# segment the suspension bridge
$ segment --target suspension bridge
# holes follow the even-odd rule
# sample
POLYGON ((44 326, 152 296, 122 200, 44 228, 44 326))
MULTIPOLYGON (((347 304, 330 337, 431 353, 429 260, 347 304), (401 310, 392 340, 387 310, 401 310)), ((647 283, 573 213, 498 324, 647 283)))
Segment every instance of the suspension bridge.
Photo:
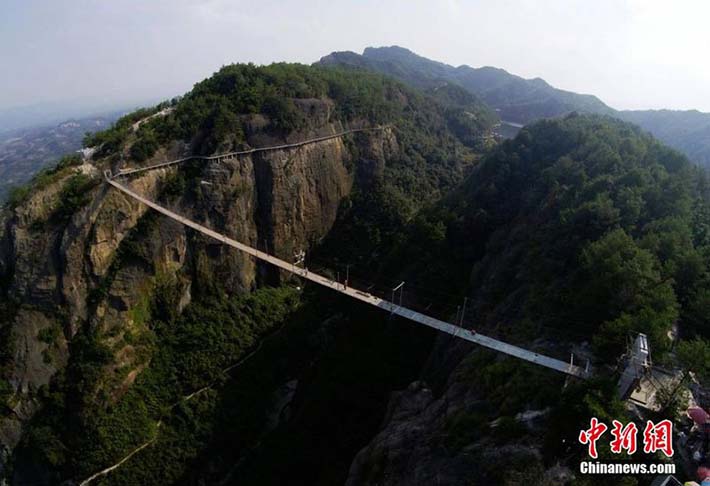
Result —
POLYGON ((218 160, 261 152, 295 149, 307 145, 341 137, 351 133, 386 129, 386 127, 373 127, 348 130, 334 134, 294 143, 226 153, 210 156, 193 156, 138 168, 120 169, 114 174, 107 170, 104 174, 107 183, 131 198, 172 219, 188 227, 220 242, 304 279, 340 293, 348 297, 373 306, 401 317, 462 339, 528 362, 541 366, 575 377, 585 379, 590 376, 589 370, 576 365, 572 361, 567 362, 537 353, 478 333, 424 314, 401 305, 392 300, 386 300, 348 285, 309 270, 238 241, 178 214, 146 198, 132 190, 127 184, 120 182, 124 176, 133 175, 145 171, 169 167, 191 160, 218 160))

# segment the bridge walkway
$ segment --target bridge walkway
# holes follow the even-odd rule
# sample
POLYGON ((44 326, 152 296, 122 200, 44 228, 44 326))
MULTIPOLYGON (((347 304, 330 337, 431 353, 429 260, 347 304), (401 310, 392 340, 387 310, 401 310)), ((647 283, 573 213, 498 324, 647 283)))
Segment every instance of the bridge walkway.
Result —
MULTIPOLYGON (((107 183, 132 198, 178 222, 218 241, 302 278, 333 290, 352 298, 437 330, 505 354, 579 378, 587 378, 588 374, 586 370, 578 366, 506 343, 451 324, 388 301, 366 292, 351 287, 285 261, 235 240, 180 215, 140 195, 108 175, 106 179, 107 183)), ((125 171, 118 175, 126 175, 125 171)))

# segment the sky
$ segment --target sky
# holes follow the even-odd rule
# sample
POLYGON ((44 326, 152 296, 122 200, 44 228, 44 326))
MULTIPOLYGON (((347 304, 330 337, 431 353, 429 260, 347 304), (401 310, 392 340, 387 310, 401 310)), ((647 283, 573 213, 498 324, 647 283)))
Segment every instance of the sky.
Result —
POLYGON ((558 88, 593 94, 617 109, 697 109, 710 112, 710 37, 707 26, 710 15, 710 2, 703 0, 447 0, 437 2, 430 0, 281 0, 1 0, 0 5, 0 111, 15 108, 54 106, 57 110, 99 108, 151 103, 181 94, 225 64, 244 62, 263 64, 279 61, 310 63, 335 50, 361 51, 368 46, 400 45, 426 57, 455 65, 496 66, 527 78, 541 77, 558 88))

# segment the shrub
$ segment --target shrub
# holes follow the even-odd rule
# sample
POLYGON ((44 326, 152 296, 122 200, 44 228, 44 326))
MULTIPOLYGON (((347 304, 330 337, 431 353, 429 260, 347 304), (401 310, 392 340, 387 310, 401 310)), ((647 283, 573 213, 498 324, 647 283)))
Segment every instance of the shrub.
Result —
POLYGON ((90 200, 91 196, 90 192, 99 182, 84 174, 77 174, 68 179, 60 192, 58 200, 58 204, 50 216, 50 221, 56 224, 66 224, 76 211, 86 205, 90 200))
POLYGON ((48 345, 52 345, 55 344, 61 333, 61 328, 57 325, 52 325, 42 329, 38 332, 37 337, 38 340, 48 345))
POLYGON ((131 147, 130 152, 132 158, 139 162, 143 161, 153 156, 156 151, 159 147, 159 143, 155 133, 151 130, 142 130, 138 139, 131 147))

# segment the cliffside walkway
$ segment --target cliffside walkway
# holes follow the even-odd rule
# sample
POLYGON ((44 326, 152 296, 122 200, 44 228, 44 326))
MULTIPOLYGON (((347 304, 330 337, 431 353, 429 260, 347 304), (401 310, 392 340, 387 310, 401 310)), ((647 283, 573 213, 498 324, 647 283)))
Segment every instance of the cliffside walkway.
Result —
POLYGON ((120 169, 115 176, 129 175, 179 164, 191 160, 203 160, 207 161, 216 160, 220 160, 237 156, 270 151, 282 150, 300 147, 311 144, 341 137, 348 134, 360 132, 373 131, 380 131, 389 127, 387 126, 372 127, 351 129, 333 134, 288 144, 248 149, 248 150, 223 153, 210 156, 195 155, 138 168, 120 169))
POLYGON ((506 354, 565 374, 585 379, 590 375, 584 368, 494 339, 426 315, 351 287, 285 261, 235 240, 180 215, 138 194, 125 185, 117 181, 117 177, 175 164, 194 158, 212 160, 235 155, 252 153, 259 151, 277 150, 298 147, 311 143, 335 138, 354 131, 364 131, 369 129, 359 129, 297 143, 257 149, 241 152, 235 152, 207 157, 191 157, 137 169, 125 169, 114 175, 107 171, 105 175, 107 183, 132 198, 184 225, 225 244, 300 277, 343 294, 349 297, 434 329, 506 354))

